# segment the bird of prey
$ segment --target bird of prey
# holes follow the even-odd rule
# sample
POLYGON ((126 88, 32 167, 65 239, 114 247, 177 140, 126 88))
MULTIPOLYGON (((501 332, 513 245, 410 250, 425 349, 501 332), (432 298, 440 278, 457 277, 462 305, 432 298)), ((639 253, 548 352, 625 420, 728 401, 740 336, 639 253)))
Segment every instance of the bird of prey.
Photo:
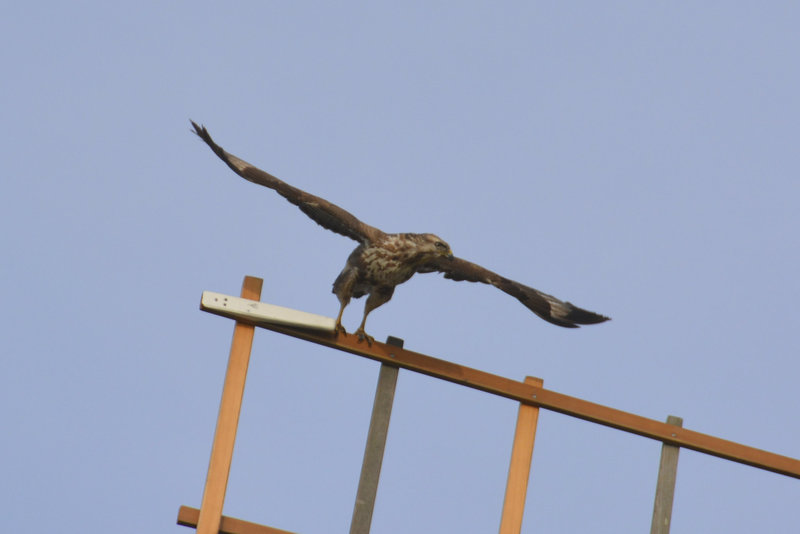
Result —
POLYGON ((336 321, 336 331, 346 333, 341 321, 343 312, 351 299, 367 295, 362 322, 355 333, 360 341, 365 339, 371 346, 373 338, 364 331, 367 316, 373 310, 390 300, 397 285, 407 281, 416 273, 442 272, 444 277, 456 281, 480 282, 492 285, 517 299, 542 319, 558 326, 570 328, 607 321, 609 318, 580 308, 517 282, 506 278, 478 265, 454 256, 449 245, 436 235, 427 233, 387 233, 363 222, 347 211, 332 203, 292 186, 227 152, 214 142, 206 128, 191 121, 195 132, 236 174, 249 181, 272 189, 296 206, 320 226, 357 241, 358 245, 349 256, 343 269, 334 282, 332 291, 338 298, 340 306, 336 321))

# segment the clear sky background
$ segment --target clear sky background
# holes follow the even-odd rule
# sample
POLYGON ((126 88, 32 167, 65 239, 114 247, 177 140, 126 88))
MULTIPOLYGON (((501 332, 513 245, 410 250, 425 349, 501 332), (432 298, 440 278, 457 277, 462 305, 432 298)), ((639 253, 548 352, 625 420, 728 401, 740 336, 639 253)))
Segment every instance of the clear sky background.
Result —
MULTIPOLYGON (((800 224, 800 9, 795 2, 701 2, 682 5, 646 2, 406 2, 402 3, 214 2, 19 2, 6 5, 0 24, 0 131, 2 251, 0 500, 4 532, 189 533, 175 524, 178 506, 200 504, 233 323, 198 310, 202 290, 238 294, 244 274, 264 277, 264 301, 334 317, 338 307, 329 287, 355 243, 318 227, 278 195, 237 178, 189 130, 189 118, 203 122, 223 147, 301 188, 331 200, 385 231, 434 232, 449 241, 456 254, 614 320, 573 331, 549 325, 497 289, 422 275, 399 287, 392 302, 373 313, 367 327, 376 338, 402 337, 407 348, 507 377, 540 376, 550 389, 660 420, 678 414, 688 428, 789 456, 800 457, 798 416, 800 224)), ((225 514, 305 534, 347 532, 379 365, 373 362, 260 330, 256 336, 225 514)), ((372 532, 495 532, 498 527, 517 406, 512 401, 401 371, 372 532)), ((648 532, 661 443, 543 411, 536 442, 524 532, 648 532)), ((680 455, 672 532, 796 532, 800 481, 685 450, 680 455)), ((345 326, 357 327, 364 300, 358 300, 345 313, 345 326)))

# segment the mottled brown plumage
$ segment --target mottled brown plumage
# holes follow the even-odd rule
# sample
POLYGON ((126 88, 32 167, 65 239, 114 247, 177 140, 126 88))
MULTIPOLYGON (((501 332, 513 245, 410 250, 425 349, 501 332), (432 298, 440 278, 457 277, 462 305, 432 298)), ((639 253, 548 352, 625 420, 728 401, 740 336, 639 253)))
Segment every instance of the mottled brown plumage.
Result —
POLYGON ((476 264, 454 257, 448 244, 435 235, 410 233, 388 234, 363 222, 345 210, 323 199, 296 188, 228 153, 213 141, 207 130, 192 121, 195 132, 233 171, 247 180, 274 190, 300 209, 313 220, 325 228, 359 242, 359 246, 349 255, 345 267, 333 283, 333 292, 341 303, 336 322, 338 331, 344 332, 341 322, 343 311, 352 298, 367 296, 363 318, 355 334, 371 343, 373 339, 364 332, 367 315, 374 309, 390 300, 396 286, 408 280, 416 273, 442 272, 445 278, 457 281, 481 282, 492 285, 516 298, 542 319, 562 327, 575 328, 582 324, 594 324, 606 321, 607 317, 585 310, 497 274, 476 264))

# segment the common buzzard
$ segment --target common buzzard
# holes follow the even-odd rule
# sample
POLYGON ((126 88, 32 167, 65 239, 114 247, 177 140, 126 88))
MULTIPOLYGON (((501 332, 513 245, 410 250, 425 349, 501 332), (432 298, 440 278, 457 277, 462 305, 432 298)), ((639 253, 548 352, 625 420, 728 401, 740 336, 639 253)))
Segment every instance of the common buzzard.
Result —
POLYGON ((206 128, 192 122, 195 133, 236 173, 247 180, 274 190, 293 204, 322 227, 360 242, 348 258, 344 268, 333 283, 333 292, 338 298, 340 306, 336 321, 336 331, 346 332, 341 322, 343 312, 351 299, 368 295, 361 323, 355 333, 371 345, 373 338, 364 331, 367 315, 374 309, 390 300, 396 286, 408 280, 416 273, 441 272, 445 278, 457 281, 481 282, 495 286, 518 300, 542 319, 562 327, 575 328, 579 325, 594 324, 606 321, 607 317, 585 310, 497 274, 476 264, 453 256, 450 246, 445 241, 433 234, 400 233, 388 234, 363 222, 347 211, 325 200, 294 187, 227 152, 213 141, 206 128))

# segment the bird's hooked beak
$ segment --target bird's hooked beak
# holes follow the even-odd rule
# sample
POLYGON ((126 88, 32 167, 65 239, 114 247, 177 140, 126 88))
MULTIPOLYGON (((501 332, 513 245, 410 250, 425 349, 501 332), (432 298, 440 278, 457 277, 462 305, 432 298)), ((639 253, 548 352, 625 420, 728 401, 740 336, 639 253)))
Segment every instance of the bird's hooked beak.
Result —
POLYGON ((454 257, 454 255, 451 249, 449 247, 446 255, 447 259, 452 260, 454 257))

